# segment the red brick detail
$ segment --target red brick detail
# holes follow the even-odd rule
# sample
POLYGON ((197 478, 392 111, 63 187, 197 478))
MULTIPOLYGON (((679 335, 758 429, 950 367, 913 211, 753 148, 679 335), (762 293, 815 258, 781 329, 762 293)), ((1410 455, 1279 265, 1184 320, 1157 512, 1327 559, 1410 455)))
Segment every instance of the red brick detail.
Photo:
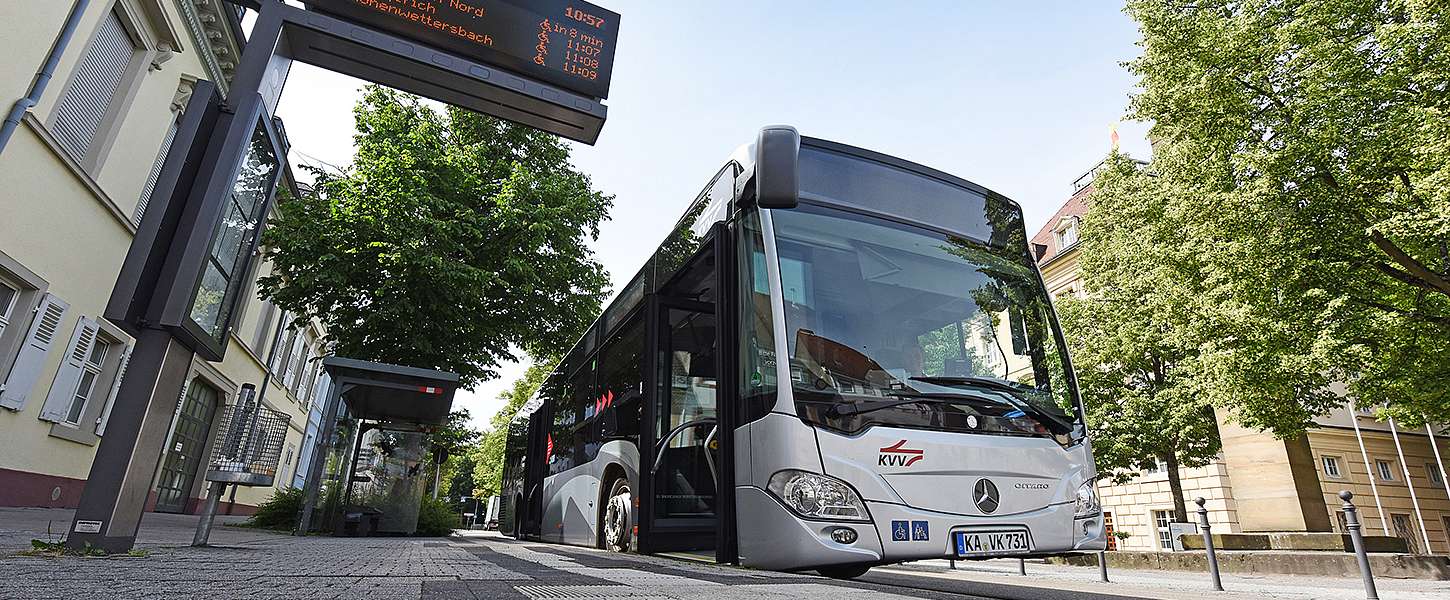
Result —
POLYGON ((85 480, 0 468, 0 506, 13 507, 77 508, 85 480), (57 487, 61 489, 59 497, 52 501, 52 495, 57 487))
MULTIPOLYGON (((85 480, 0 468, 0 507, 77 508, 81 494, 85 484, 85 480), (58 499, 51 500, 52 493, 58 487, 62 490, 58 499)), ((239 503, 232 504, 224 500, 219 505, 218 514, 227 514, 249 516, 258 512, 256 506, 239 503)), ((199 514, 203 502, 203 498, 190 498, 187 505, 186 514, 199 514)), ((145 511, 154 513, 158 497, 157 492, 153 489, 148 494, 145 511)))

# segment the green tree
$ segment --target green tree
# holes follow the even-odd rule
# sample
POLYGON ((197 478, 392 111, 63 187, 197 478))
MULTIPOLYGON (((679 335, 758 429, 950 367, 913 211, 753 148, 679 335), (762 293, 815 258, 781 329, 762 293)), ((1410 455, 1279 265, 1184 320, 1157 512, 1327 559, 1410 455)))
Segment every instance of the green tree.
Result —
POLYGON ((1204 371, 1216 374, 1200 391, 1242 423, 1291 437, 1310 425, 1312 418, 1344 402, 1328 386, 1341 381, 1361 404, 1386 404, 1386 413, 1410 423, 1450 420, 1450 278, 1450 6, 1440 0, 1129 0, 1126 11, 1141 25, 1143 55, 1127 65, 1140 79, 1141 92, 1131 102, 1131 116, 1153 122, 1154 167, 1172 202, 1163 209, 1181 225, 1178 238, 1166 241, 1199 252, 1201 295, 1189 306, 1204 371))
POLYGON ((522 407, 537 391, 557 363, 557 359, 545 359, 530 366, 522 377, 516 380, 511 387, 499 396, 506 404, 491 420, 490 427, 479 444, 474 446, 475 476, 474 488, 478 490, 479 495, 485 497, 500 494, 505 445, 510 423, 522 407))
POLYGON ((555 136, 458 108, 439 112, 402 93, 373 85, 355 108, 357 153, 353 166, 341 171, 314 169, 316 193, 282 201, 265 238, 274 272, 260 280, 262 294, 302 318, 321 318, 337 355, 456 372, 466 387, 494 376, 499 361, 512 359, 511 346, 536 354, 570 345, 598 313, 608 277, 586 244, 596 238, 613 198, 592 189, 590 179, 569 164, 569 148, 555 136))
POLYGON ((1093 433, 1093 452, 1099 470, 1121 484, 1161 462, 1165 467, 1177 521, 1187 521, 1180 469, 1206 465, 1221 448, 1213 412, 1202 390, 1213 375, 1204 368, 1195 329, 1187 313, 1201 286, 1192 273, 1198 266, 1195 249, 1177 243, 1178 222, 1164 210, 1173 203, 1170 192, 1132 161, 1116 154, 1094 183, 1088 211, 1080 227, 1079 262, 1086 293, 1082 298, 1061 298, 1058 305, 1063 328, 1071 349, 1088 423, 1093 433))
POLYGON ((445 491, 441 487, 454 478, 452 471, 458 464, 458 454, 464 454, 483 434, 470 426, 471 415, 467 409, 459 409, 449 413, 446 422, 433 433, 430 440, 434 456, 437 485, 433 490, 435 496, 445 491))

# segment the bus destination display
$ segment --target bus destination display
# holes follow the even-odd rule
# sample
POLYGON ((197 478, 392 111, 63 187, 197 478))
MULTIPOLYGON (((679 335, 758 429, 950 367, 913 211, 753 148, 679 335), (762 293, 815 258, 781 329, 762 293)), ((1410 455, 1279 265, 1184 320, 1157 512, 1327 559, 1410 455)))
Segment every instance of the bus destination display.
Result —
POLYGON ((592 97, 607 98, 618 31, 620 15, 589 3, 571 0, 304 0, 314 9, 433 46, 473 60, 489 63, 592 97))

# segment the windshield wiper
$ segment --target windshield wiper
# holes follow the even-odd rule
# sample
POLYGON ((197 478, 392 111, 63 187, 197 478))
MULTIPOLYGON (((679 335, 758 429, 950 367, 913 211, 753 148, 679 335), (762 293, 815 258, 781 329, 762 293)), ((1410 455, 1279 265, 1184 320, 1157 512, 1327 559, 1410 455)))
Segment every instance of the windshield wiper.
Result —
POLYGON ((908 379, 936 385, 956 385, 983 388, 1004 393, 998 394, 1010 405, 1055 433, 1065 435, 1070 434, 1075 428, 1073 424, 1055 415, 1036 407, 1022 399, 1020 395, 1025 389, 1034 389, 1027 385, 993 378, 966 376, 915 376, 908 379))
POLYGON ((831 416, 850 416, 904 405, 917 404, 997 404, 997 402, 985 397, 950 394, 928 394, 904 391, 887 392, 896 398, 891 400, 870 401, 853 404, 834 404, 826 412, 831 416))

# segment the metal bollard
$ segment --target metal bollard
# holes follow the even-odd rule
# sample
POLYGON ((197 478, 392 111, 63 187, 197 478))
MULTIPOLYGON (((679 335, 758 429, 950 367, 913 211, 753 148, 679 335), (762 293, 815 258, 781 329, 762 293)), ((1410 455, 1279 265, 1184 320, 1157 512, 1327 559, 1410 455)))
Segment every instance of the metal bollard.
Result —
POLYGON ((1026 575, 1025 563, 1025 559, 1019 558, 1019 575, 1026 575))
POLYGON ((1205 507, 1206 501, 1203 497, 1197 497, 1194 502, 1199 506, 1198 513, 1203 536, 1212 583, 1214 591, 1223 591, 1220 573, 1214 545, 1211 535, 1211 526, 1208 519, 1208 512, 1205 507))
POLYGON ((1101 582, 1109 582, 1105 555, 1105 551, 1100 551, 1097 555, 1101 582))
POLYGON ((1367 554, 1355 505, 1351 501, 1353 494, 1347 490, 1343 490, 1338 495, 1344 501, 1343 508, 1345 514, 1346 526, 1350 535, 1360 571, 1362 575, 1367 600, 1378 600, 1378 597, 1371 568, 1367 554))
POLYGON ((220 498, 225 489, 227 484, 223 482, 211 482, 209 494, 199 519, 197 529, 194 535, 192 546, 207 546, 209 542, 209 537, 213 524, 220 498))

